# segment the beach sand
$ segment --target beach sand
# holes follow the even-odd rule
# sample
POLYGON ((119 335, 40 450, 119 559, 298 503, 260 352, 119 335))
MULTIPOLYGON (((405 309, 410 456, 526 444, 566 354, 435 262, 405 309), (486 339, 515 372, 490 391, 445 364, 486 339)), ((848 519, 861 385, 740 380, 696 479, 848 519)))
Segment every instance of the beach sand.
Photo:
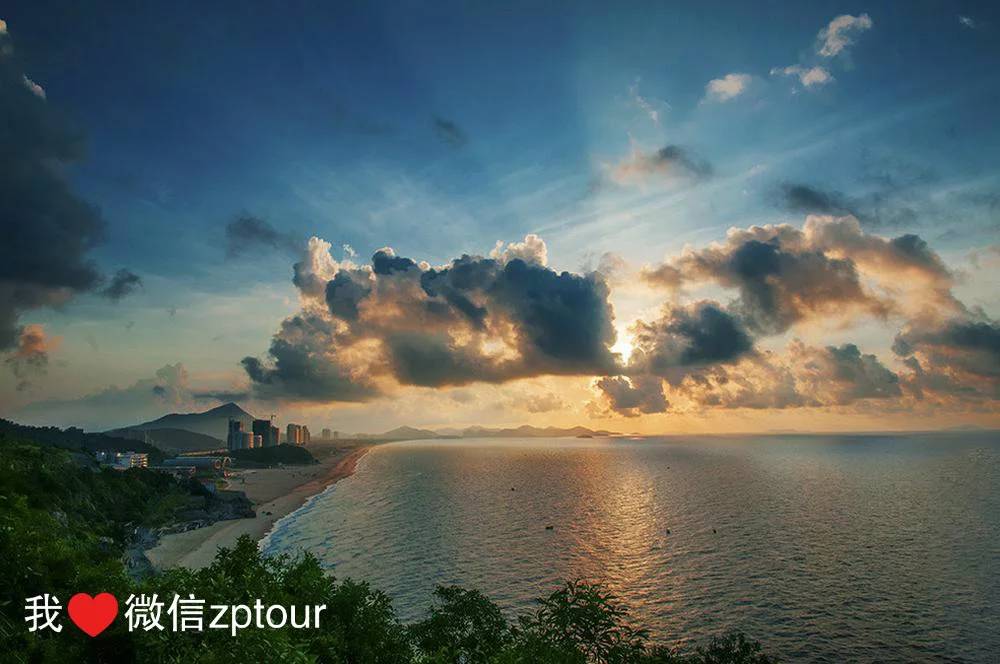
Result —
POLYGON ((281 468, 255 469, 242 470, 230 480, 230 489, 244 491, 255 507, 256 518, 221 521, 195 530, 163 536, 156 546, 146 551, 146 555, 155 568, 163 569, 180 566, 195 570, 207 566, 212 562, 219 547, 232 547, 240 536, 248 535, 257 541, 263 538, 278 520, 299 508, 312 496, 321 492, 334 483, 353 474, 357 463, 371 447, 368 443, 338 448, 320 457, 320 464, 311 466, 289 466, 281 468))

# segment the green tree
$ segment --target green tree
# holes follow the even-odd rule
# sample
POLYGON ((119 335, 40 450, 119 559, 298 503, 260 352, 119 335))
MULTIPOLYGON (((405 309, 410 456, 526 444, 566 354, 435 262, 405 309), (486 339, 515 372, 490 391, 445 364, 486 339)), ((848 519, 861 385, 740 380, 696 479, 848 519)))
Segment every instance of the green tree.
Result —
POLYGON ((426 619, 413 625, 409 630, 415 646, 424 653, 428 661, 476 664, 493 661, 511 641, 510 628, 500 609, 478 591, 451 586, 437 588, 434 594, 436 601, 432 606, 426 619))

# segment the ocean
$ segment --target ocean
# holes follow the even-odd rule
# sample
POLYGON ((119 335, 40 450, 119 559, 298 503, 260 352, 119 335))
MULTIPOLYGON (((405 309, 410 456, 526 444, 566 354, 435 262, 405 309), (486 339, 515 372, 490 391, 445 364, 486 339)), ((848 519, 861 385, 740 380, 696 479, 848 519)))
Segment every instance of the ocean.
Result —
POLYGON ((960 433, 906 435, 681 436, 643 439, 469 439, 402 442, 373 447, 354 473, 278 523, 263 545, 267 553, 313 552, 335 576, 365 580, 388 594, 405 621, 422 617, 436 584, 454 584, 481 590, 513 614, 534 608, 534 599, 552 592, 564 580, 580 578, 604 583, 632 610, 636 622, 649 627, 653 641, 685 647, 726 631, 741 630, 786 660, 820 662, 1000 662, 1000 434, 960 433))

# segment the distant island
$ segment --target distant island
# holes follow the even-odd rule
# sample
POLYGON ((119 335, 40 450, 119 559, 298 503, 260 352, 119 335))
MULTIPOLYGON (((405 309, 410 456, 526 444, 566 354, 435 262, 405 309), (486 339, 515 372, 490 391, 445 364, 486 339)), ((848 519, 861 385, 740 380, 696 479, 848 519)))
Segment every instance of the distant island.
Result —
POLYGON ((403 440, 449 438, 500 438, 515 437, 538 438, 569 437, 604 437, 621 435, 620 433, 604 430, 593 430, 580 426, 567 428, 551 427, 537 427, 529 425, 524 425, 514 428, 488 428, 480 426, 472 426, 460 429, 453 428, 437 430, 422 429, 404 426, 379 434, 357 434, 356 438, 363 438, 383 440, 403 440))

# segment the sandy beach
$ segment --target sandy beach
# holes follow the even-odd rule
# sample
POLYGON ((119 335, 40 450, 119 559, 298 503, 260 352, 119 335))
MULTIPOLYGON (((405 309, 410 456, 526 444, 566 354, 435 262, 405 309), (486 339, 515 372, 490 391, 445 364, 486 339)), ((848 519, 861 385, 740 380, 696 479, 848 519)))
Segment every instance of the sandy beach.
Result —
POLYGON ((371 444, 358 444, 336 449, 320 457, 319 465, 276 468, 239 470, 230 480, 230 489, 243 491, 254 504, 256 518, 221 521, 205 527, 181 533, 164 535, 156 546, 146 551, 146 555, 155 568, 162 569, 179 566, 194 569, 205 567, 211 563, 219 547, 232 547, 242 534, 259 540, 267 534, 278 520, 299 508, 312 496, 318 494, 334 483, 353 474, 358 462, 370 448, 371 444))

